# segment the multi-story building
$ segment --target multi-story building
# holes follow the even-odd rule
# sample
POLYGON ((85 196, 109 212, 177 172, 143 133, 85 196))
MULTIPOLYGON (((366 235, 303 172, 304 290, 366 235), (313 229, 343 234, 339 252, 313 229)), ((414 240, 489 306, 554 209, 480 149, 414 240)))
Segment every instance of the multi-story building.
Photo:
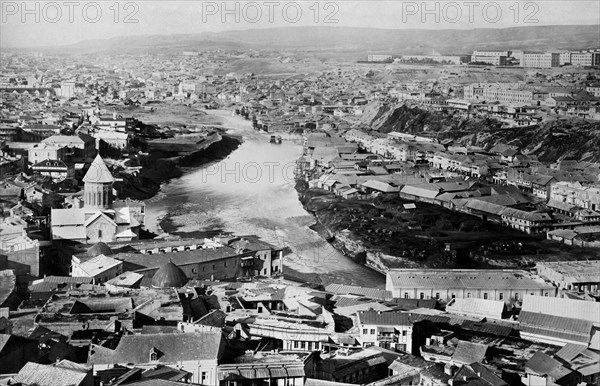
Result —
POLYGON ((493 102, 497 101, 506 104, 530 104, 535 96, 532 90, 523 89, 522 87, 517 84, 509 83, 491 83, 489 84, 471 84, 464 87, 464 98, 467 100, 493 102))
POLYGON ((596 51, 582 51, 578 52, 566 52, 560 54, 560 64, 570 64, 576 66, 596 66, 600 65, 600 52, 596 51))
POLYGON ((402 298, 435 299, 446 301, 455 298, 475 298, 495 300, 502 300, 507 304, 511 304, 516 301, 521 301, 526 294, 533 294, 543 296, 556 296, 556 288, 536 276, 531 275, 522 270, 479 270, 463 269, 449 270, 427 269, 390 269, 386 275, 386 289, 392 292, 393 296, 402 298))
POLYGON ((37 164, 43 161, 48 160, 52 160, 61 161, 65 159, 66 149, 64 146, 48 144, 42 142, 29 149, 28 154, 28 162, 32 164, 37 164))
POLYGON ((357 324, 359 331, 359 340, 363 347, 377 346, 395 351, 408 352, 412 352, 412 335, 413 325, 409 314, 404 312, 396 311, 384 312, 371 310, 369 311, 362 311, 356 314, 357 324))
POLYGON ((564 203, 582 208, 589 209, 596 211, 600 210, 600 185, 583 185, 578 182, 572 182, 560 181, 552 184, 550 188, 550 195, 549 199, 560 203, 564 203))
POLYGON ((507 56, 494 56, 476 55, 472 55, 471 58, 471 63, 483 63, 492 65, 497 66, 503 66, 507 64, 507 56))
POLYGON ((66 151, 65 158, 74 162, 91 162, 94 158, 96 154, 96 143, 94 138, 86 134, 80 134, 78 135, 69 136, 63 135, 55 135, 42 140, 42 143, 49 145, 65 147, 66 151))
POLYGON ((522 67, 533 68, 545 68, 560 67, 560 53, 523 53, 521 65, 522 67))
POLYGON ((500 213, 502 223, 511 227, 527 233, 537 233, 544 232, 551 229, 550 226, 552 219, 547 213, 530 212, 512 208, 505 208, 500 213))
POLYGON ((502 56, 506 57, 510 57, 512 53, 511 51, 480 51, 474 50, 472 56, 498 57, 502 56))
POLYGON ((392 56, 390 55, 385 55, 369 54, 367 58, 368 62, 391 62, 392 60, 392 56))

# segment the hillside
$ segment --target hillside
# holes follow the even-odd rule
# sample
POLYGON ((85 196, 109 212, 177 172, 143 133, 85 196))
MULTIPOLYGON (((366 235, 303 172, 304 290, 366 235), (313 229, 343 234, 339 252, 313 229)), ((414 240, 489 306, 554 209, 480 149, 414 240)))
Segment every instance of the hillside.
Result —
MULTIPOLYGON (((499 29, 445 30, 353 28, 347 27, 287 27, 195 34, 130 36, 108 39, 85 41, 73 45, 42 48, 46 51, 76 54, 87 53, 163 53, 167 54, 189 50, 203 50, 219 48, 227 50, 252 49, 299 50, 310 52, 325 52, 329 50, 336 52, 386 52, 392 54, 410 54, 429 53, 433 50, 447 54, 470 53, 473 49, 558 50, 597 47, 600 26, 532 26, 499 29)), ((38 47, 27 50, 38 50, 43 49, 38 47)))
POLYGON ((572 159, 595 162, 600 162, 600 124, 581 121, 568 122, 564 121, 548 121, 534 127, 502 128, 499 122, 491 119, 461 119, 450 114, 446 113, 426 111, 417 107, 409 107, 405 105, 393 106, 383 105, 379 103, 372 103, 367 107, 362 121, 373 130, 382 133, 388 133, 393 131, 413 133, 425 132, 429 134, 434 133, 438 139, 452 139, 456 142, 465 145, 477 146, 488 149, 499 143, 517 145, 523 153, 537 155, 542 162, 550 162, 560 159, 572 159))

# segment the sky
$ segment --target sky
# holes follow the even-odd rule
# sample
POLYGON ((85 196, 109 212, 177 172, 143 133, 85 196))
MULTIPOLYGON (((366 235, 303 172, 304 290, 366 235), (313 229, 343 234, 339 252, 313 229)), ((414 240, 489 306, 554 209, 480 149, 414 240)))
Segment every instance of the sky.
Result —
POLYGON ((292 26, 360 27, 402 29, 449 29, 504 28, 519 26, 554 25, 600 25, 600 0, 494 0, 442 0, 438 1, 424 0, 340 0, 336 1, 314 0, 281 1, 273 0, 241 1, 204 1, 198 0, 182 1, 160 0, 123 1, 109 0, 85 1, 66 0, 50 1, 14 1, 0 0, 0 48, 56 46, 76 43, 82 41, 135 35, 184 34, 292 26))

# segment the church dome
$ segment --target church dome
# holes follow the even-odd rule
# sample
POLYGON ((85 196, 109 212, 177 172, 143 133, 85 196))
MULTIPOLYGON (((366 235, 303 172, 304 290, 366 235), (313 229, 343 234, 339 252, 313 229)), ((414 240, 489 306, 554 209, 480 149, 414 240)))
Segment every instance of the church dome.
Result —
POLYGON ((161 267, 154 275, 152 279, 152 287, 157 288, 178 288, 182 287, 186 284, 188 280, 184 272, 178 267, 170 261, 170 262, 161 267))
POLYGON ((109 256, 113 254, 113 252, 108 245, 103 242, 98 242, 87 250, 87 255, 90 257, 96 257, 100 255, 109 256))

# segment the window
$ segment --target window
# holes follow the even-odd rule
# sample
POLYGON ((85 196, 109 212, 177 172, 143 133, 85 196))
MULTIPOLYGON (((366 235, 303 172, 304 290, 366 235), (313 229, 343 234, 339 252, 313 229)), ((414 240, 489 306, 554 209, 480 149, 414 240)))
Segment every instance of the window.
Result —
POLYGON ((362 331, 362 333, 366 335, 367 333, 368 335, 368 329, 364 328, 362 331))
POLYGON ((420 294, 420 299, 424 299, 424 294, 422 291, 420 294))
POLYGON ((212 267, 213 270, 215 270, 215 264, 213 264, 212 267))
POLYGON ((409 297, 409 296, 408 292, 405 292, 404 297, 406 299, 410 298, 409 297))
POLYGON ((227 262, 225 260, 224 265, 225 268, 227 266, 227 262))
POLYGON ((545 292, 544 295, 546 297, 550 296, 549 295, 548 292, 545 292))
POLYGON ((407 336, 407 331, 405 330, 402 331, 402 336, 407 336))
POLYGON ((484 299, 487 300, 488 298, 488 293, 484 293, 484 299))
POLYGON ((102 230, 98 230, 98 238, 102 238, 103 235, 102 230))
POLYGON ((440 293, 436 293, 435 295, 435 299, 440 299, 440 293))
POLYGON ((204 384, 207 378, 207 372, 202 372, 201 375, 201 383, 204 384))
POLYGON ((471 294, 469 291, 467 294, 467 298, 471 298, 471 294))
POLYGON ((503 293, 499 293, 499 300, 503 300, 504 296, 504 294, 503 293))
POLYGON ((375 335, 375 329, 371 329, 370 332, 371 335, 375 335))
POLYGON ((454 299, 456 298, 456 294, 454 293, 452 293, 451 298, 454 299))
POLYGON ((307 342, 303 341, 301 343, 301 349, 304 350, 306 349, 306 343, 307 342))
POLYGON ((310 352, 312 349, 312 342, 307 342, 307 348, 310 352))
POLYGON ((299 346, 299 342, 298 341, 294 341, 294 348, 296 348, 296 350, 299 346))

